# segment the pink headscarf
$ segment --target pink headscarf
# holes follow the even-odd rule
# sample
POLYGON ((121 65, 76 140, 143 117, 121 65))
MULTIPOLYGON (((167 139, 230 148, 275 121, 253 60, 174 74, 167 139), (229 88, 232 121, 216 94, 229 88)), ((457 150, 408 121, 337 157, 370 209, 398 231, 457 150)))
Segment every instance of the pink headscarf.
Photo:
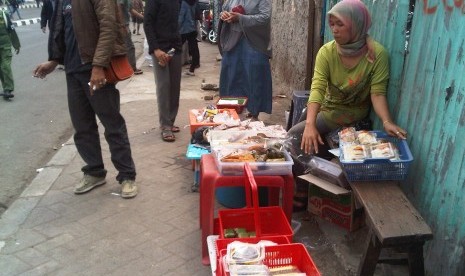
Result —
POLYGON ((369 38, 368 31, 371 26, 371 17, 368 10, 364 4, 364 3, 359 0, 343 0, 332 7, 328 14, 336 17, 343 22, 343 24, 349 27, 351 31, 351 39, 349 43, 343 45, 337 44, 339 54, 343 56, 355 56, 362 52, 367 48, 368 48, 367 56, 369 61, 373 63, 375 56, 371 38, 369 38))

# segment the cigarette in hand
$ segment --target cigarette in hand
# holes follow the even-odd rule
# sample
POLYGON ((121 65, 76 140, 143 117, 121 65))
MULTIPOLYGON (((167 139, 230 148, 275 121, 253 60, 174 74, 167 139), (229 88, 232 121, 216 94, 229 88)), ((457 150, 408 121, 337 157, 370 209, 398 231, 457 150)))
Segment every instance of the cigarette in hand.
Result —
MULTIPOLYGON (((95 90, 97 89, 96 85, 93 85, 92 89, 95 90)), ((89 87, 91 84, 89 81, 88 83, 89 87)))

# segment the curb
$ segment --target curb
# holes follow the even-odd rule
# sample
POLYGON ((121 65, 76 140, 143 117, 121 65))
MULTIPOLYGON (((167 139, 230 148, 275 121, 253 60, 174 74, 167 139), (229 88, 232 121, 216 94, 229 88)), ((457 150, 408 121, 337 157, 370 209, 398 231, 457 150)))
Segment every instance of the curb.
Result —
POLYGON ((29 18, 31 19, 26 19, 16 20, 12 21, 13 25, 16 27, 20 26, 29 25, 33 24, 40 23, 41 19, 39 18, 29 18))

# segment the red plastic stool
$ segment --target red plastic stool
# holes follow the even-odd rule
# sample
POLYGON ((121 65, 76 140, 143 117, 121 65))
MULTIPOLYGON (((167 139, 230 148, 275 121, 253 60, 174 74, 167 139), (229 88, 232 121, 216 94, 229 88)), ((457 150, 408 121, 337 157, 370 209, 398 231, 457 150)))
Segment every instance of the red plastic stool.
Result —
MULTIPOLYGON (((219 172, 212 154, 205 154, 201 156, 200 167, 200 201, 199 216, 201 231, 202 255, 202 262, 205 266, 210 264, 207 245, 207 237, 214 234, 214 192, 217 187, 229 187, 233 186, 240 187, 244 187, 244 176, 223 175, 219 172)), ((270 205, 279 205, 279 188, 282 188, 282 207, 290 224, 292 217, 292 208, 294 189, 294 179, 292 173, 288 175, 255 175, 254 177, 258 186, 266 187, 270 187, 268 196, 270 205)), ((247 197, 247 204, 250 205, 249 199, 247 197)))

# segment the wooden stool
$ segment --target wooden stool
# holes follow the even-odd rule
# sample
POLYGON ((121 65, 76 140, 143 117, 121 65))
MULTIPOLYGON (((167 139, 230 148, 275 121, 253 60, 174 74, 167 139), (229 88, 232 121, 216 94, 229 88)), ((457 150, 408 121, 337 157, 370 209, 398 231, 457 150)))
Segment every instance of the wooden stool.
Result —
MULTIPOLYGON (((233 186, 240 187, 244 187, 244 176, 222 175, 217 168, 213 155, 209 154, 205 154, 201 156, 200 167, 200 200, 199 219, 201 229, 202 257, 202 263, 206 265, 210 264, 207 245, 207 237, 214 234, 214 190, 218 187, 229 187, 233 186)), ((282 207, 284 212, 290 223, 292 218, 292 208, 294 188, 294 179, 292 174, 282 176, 278 175, 266 176, 268 175, 255 175, 254 177, 256 182, 259 187, 272 187, 269 190, 269 205, 279 205, 279 189, 282 189, 282 207)))
POLYGON ((428 240, 433 238, 432 231, 418 212, 410 202, 395 181, 384 181, 380 182, 360 182, 350 183, 356 197, 363 206, 367 217, 367 224, 370 229, 367 241, 366 249, 359 265, 357 275, 373 275, 378 262, 384 262, 378 259, 382 248, 394 248, 400 251, 408 253, 408 257, 409 271, 410 275, 424 275, 423 244, 428 240))

